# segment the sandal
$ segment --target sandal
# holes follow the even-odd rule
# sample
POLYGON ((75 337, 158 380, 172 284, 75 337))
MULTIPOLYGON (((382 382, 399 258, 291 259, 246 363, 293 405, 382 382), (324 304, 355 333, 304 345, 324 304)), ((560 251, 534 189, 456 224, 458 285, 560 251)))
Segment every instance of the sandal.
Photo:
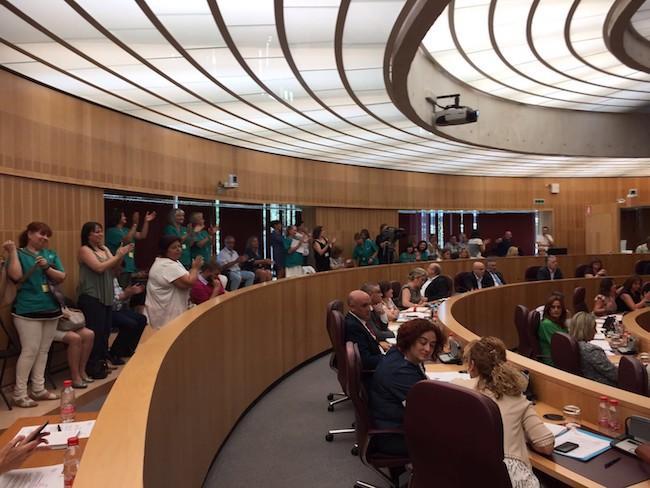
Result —
POLYGON ((14 398, 12 399, 15 406, 22 408, 30 408, 38 406, 39 405, 35 401, 28 397, 23 397, 19 398, 14 398))
POLYGON ((32 399, 37 400, 56 400, 60 398, 61 397, 57 394, 44 389, 45 390, 43 390, 39 392, 31 392, 30 396, 31 396, 32 399))
POLYGON ((82 375, 81 378, 84 383, 88 384, 94 382, 95 380, 85 375, 82 375))
POLYGON ((79 382, 74 382, 72 383, 72 387, 75 389, 84 389, 88 387, 88 385, 83 381, 79 382))

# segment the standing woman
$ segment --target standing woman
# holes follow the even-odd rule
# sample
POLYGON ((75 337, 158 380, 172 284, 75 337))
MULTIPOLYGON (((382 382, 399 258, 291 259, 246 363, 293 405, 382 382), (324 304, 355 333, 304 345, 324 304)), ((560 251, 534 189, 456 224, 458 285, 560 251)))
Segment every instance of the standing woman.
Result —
POLYGON ((198 279, 199 271, 204 263, 202 255, 197 255, 193 260, 189 273, 179 261, 182 251, 181 241, 177 236, 166 235, 161 238, 159 245, 160 254, 155 260, 149 272, 149 277, 146 290, 147 294, 145 304, 150 325, 157 330, 181 314, 188 309, 190 290, 198 279))
POLYGON ((185 227, 183 226, 185 218, 185 213, 181 208, 176 208, 171 211, 168 218, 169 223, 164 230, 164 235, 170 235, 178 237, 180 239, 182 250, 180 261, 183 266, 187 269, 189 269, 191 265, 191 255, 190 250, 192 243, 190 236, 192 231, 192 227, 190 223, 185 227))
MULTIPOLYGON (((156 216, 156 212, 146 212, 143 226, 141 230, 137 231, 140 218, 139 212, 133 212, 131 226, 127 227, 127 219, 125 213, 120 209, 115 209, 112 214, 110 225, 106 232, 106 243, 111 253, 116 254, 119 247, 135 243, 135 240, 141 240, 146 238, 148 234, 150 223, 156 216)), ((136 272, 135 259, 135 250, 133 246, 130 251, 123 257, 123 270, 118 279, 120 285, 124 288, 130 284, 131 275, 136 272)))
POLYGON ((9 255, 8 275, 13 281, 22 283, 13 306, 14 323, 20 339, 21 351, 16 366, 16 379, 13 400, 18 407, 25 408, 38 406, 34 400, 57 400, 59 396, 46 390, 44 377, 48 354, 61 313, 59 303, 51 292, 49 283, 62 283, 66 276, 63 267, 55 251, 46 248, 52 232, 47 224, 40 222, 31 222, 20 235, 19 240, 20 250, 16 249, 14 242, 8 240, 3 246, 9 255), (32 390, 28 397, 27 383, 31 372, 32 390))
POLYGON ((78 291, 78 305, 84 315, 87 325, 95 334, 93 346, 86 369, 89 376, 95 379, 101 379, 106 377, 106 361, 109 357, 109 350, 108 346, 112 323, 112 306, 114 297, 113 276, 113 268, 120 265, 125 256, 131 253, 135 244, 119 245, 114 256, 104 243, 103 226, 96 222, 88 222, 83 225, 81 232, 81 247, 78 253, 78 259, 80 267, 78 291))
POLYGON ((323 226, 317 226, 313 229, 312 236, 312 246, 314 253, 316 272, 327 271, 331 270, 330 259, 330 254, 337 238, 328 239, 323 232, 323 226))

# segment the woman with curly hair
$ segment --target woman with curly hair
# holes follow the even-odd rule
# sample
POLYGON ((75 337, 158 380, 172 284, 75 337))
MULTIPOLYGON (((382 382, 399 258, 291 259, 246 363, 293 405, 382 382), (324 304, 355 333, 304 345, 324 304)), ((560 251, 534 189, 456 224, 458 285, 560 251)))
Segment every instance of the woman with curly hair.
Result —
POLYGON ((500 411, 503 423, 504 461, 509 473, 513 488, 536 488, 540 486, 532 470, 526 445, 527 440, 533 449, 543 454, 551 455, 554 444, 554 436, 544 424, 532 405, 523 394, 529 380, 522 373, 506 362, 506 349, 504 343, 496 337, 486 337, 471 342, 465 347, 464 360, 471 380, 455 380, 454 383, 476 390, 495 401, 500 411))
MULTIPOLYGON (((426 319, 415 319, 402 324, 397 335, 397 345, 391 348, 379 364, 374 374, 369 394, 369 409, 373 427, 381 429, 397 429, 402 427, 405 409, 405 401, 410 388, 419 381, 427 379, 424 369, 424 362, 436 356, 441 350, 446 339, 441 328, 426 319)), ((407 449, 404 437, 400 434, 384 434, 373 437, 369 449, 384 454, 407 456, 407 449)))

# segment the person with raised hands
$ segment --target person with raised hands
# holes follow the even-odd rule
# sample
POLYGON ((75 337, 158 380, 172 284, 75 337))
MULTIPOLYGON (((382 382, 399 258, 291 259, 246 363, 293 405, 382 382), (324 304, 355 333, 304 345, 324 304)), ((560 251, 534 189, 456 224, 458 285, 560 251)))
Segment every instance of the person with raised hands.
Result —
POLYGON ((104 243, 103 226, 97 222, 88 222, 83 225, 81 233, 81 246, 78 253, 79 269, 78 306, 83 312, 87 325, 95 334, 93 346, 86 368, 87 374, 94 379, 101 379, 106 377, 108 367, 106 362, 109 358, 109 340, 112 324, 112 306, 114 297, 113 274, 113 268, 121 265, 124 258, 133 251, 134 244, 130 243, 117 247, 115 256, 104 243))

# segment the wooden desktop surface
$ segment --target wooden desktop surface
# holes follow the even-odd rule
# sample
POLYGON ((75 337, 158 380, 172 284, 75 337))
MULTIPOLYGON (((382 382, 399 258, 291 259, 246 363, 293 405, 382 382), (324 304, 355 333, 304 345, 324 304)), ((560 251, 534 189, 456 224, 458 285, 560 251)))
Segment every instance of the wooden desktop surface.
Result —
MULTIPOLYGON (((140 346, 118 378, 99 415, 76 481, 76 487, 129 486, 200 486, 216 453, 241 415, 273 383, 299 365, 330 348, 329 339, 325 329, 325 305, 333 299, 346 300, 348 292, 367 281, 398 280, 404 282, 412 263, 341 270, 256 285, 212 299, 175 319, 140 346), (125 417, 129 420, 128 431, 123 428, 125 417)), ((620 399, 623 412, 650 416, 650 407, 631 407, 646 399, 585 380, 576 387, 576 377, 521 357, 522 364, 532 371, 543 398, 556 394, 559 406, 569 403, 585 404, 576 395, 590 398, 604 394, 620 399)), ((542 257, 497 258, 498 268, 507 276, 522 278, 525 267, 543 263, 542 257)), ((605 267, 618 274, 630 274, 638 257, 629 255, 602 255, 605 267)), ((560 264, 566 275, 572 275, 574 267, 597 256, 560 256, 560 264)), ((441 262, 445 274, 471 270, 472 260, 441 262)), ((456 318, 454 324, 447 320, 462 338, 477 337, 456 318)), ((514 330, 511 307, 506 321, 494 329, 494 334, 507 333, 506 324, 514 330)), ((498 309, 501 299, 481 312, 484 317, 498 309)), ((450 299, 459 300, 490 291, 485 290, 450 299)), ((600 279, 577 280, 591 283, 594 290, 600 279)), ((530 298, 531 303, 540 303, 541 294, 530 298)), ((540 286, 531 283, 518 286, 540 286)))
MULTIPOLYGON (((59 464, 63 463, 65 449, 50 449, 46 447, 38 447, 25 461, 20 467, 23 468, 31 468, 59 464)), ((13 439, 21 428, 33 425, 35 426, 42 425, 47 419, 51 424, 60 423, 60 415, 50 415, 48 416, 26 417, 18 419, 8 428, 4 432, 0 437, 0 446, 4 446, 13 439)), ((97 419, 97 412, 77 412, 75 419, 77 421, 82 421, 97 419)), ((88 440, 87 438, 80 438, 79 443, 83 455, 84 450, 88 440)), ((118 467, 114 464, 114 469, 118 467)))

